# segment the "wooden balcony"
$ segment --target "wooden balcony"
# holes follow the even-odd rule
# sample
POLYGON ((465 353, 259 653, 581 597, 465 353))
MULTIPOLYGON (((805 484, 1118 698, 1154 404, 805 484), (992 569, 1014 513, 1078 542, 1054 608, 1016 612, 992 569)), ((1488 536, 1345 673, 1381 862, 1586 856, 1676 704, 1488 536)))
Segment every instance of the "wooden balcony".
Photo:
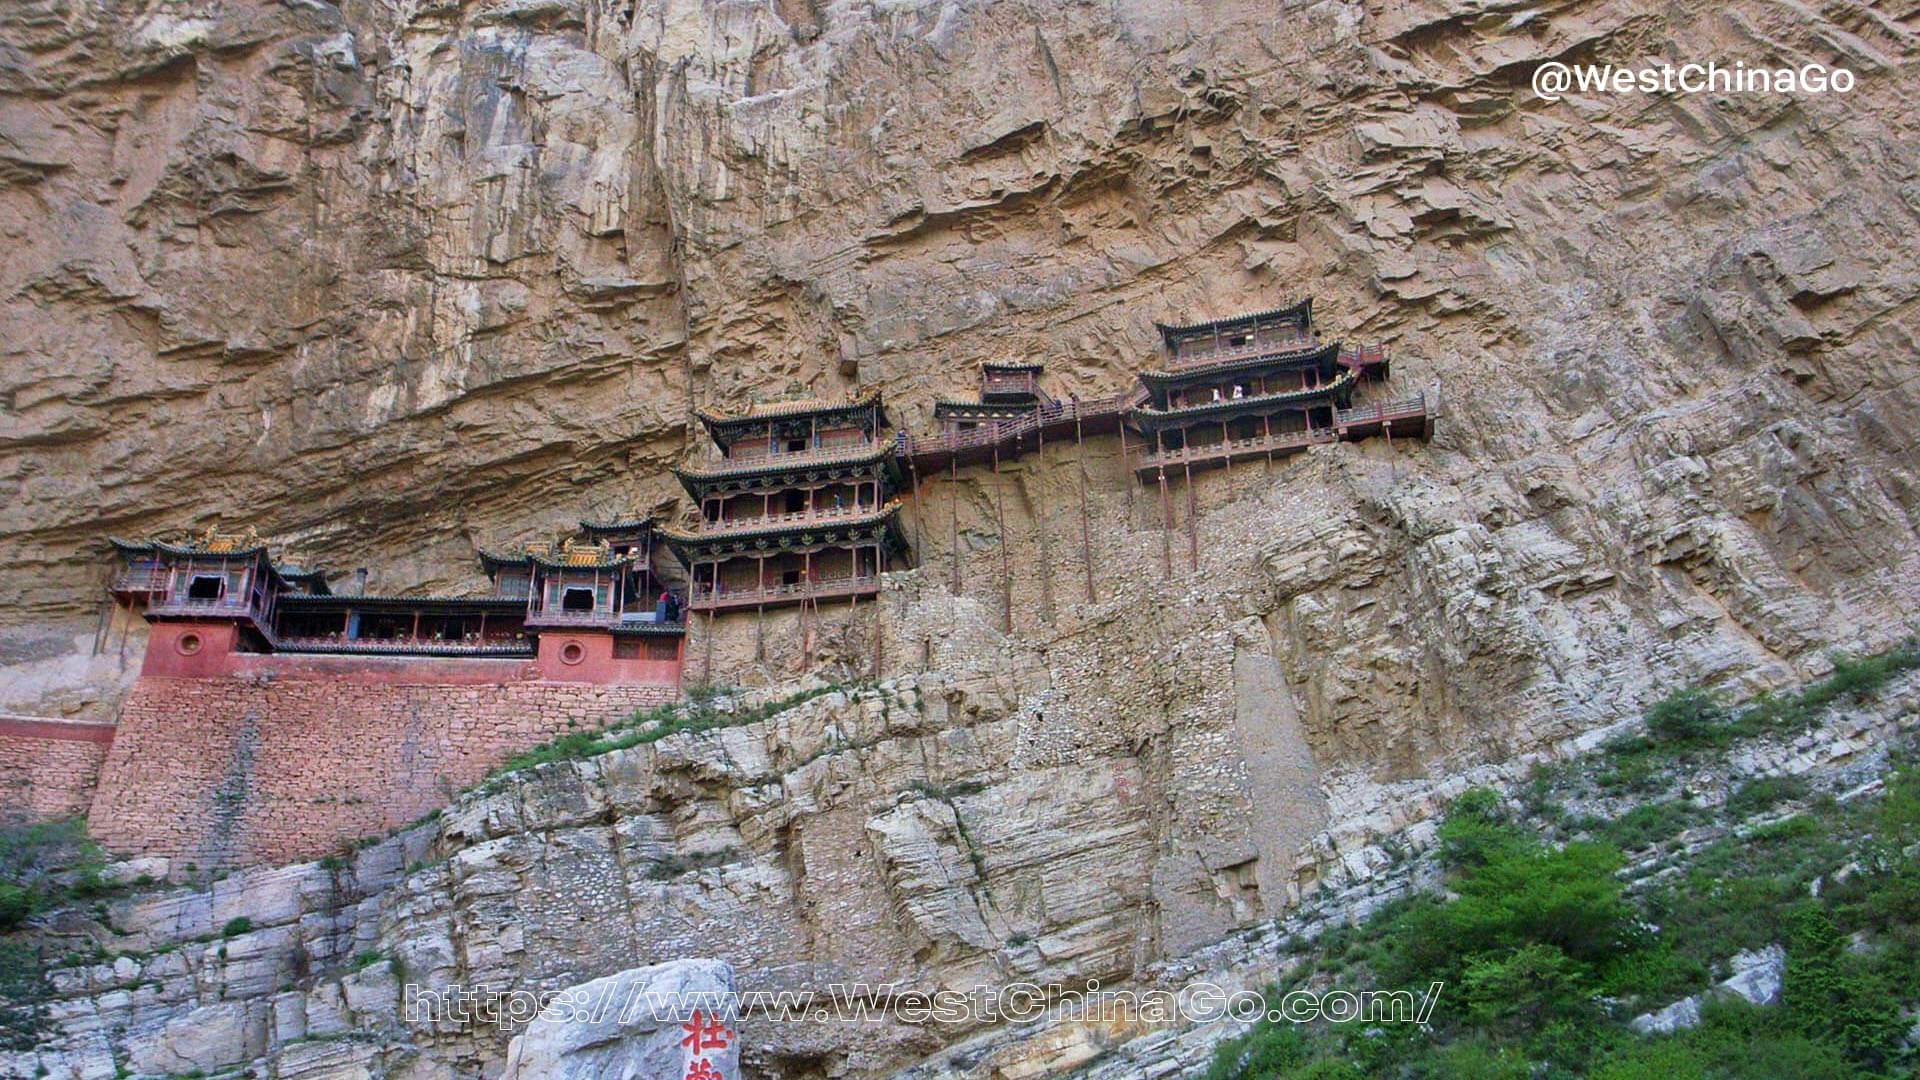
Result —
POLYGON ((610 629, 620 623, 620 613, 601 611, 586 612, 555 610, 542 610, 531 613, 525 618, 524 625, 529 628, 543 627, 548 628, 591 628, 610 629))
POLYGON ((1263 355, 1277 355, 1320 347, 1320 343, 1309 334, 1264 336, 1239 346, 1224 345, 1199 349, 1169 360, 1164 368, 1169 372, 1180 372, 1263 355))
POLYGON ((166 591, 169 585, 170 574, 165 569, 141 570, 124 570, 116 574, 110 579, 108 587, 110 591, 115 593, 144 594, 149 596, 166 591))
POLYGON ((277 637, 272 643, 275 652, 314 654, 486 657, 501 658, 530 658, 536 653, 533 641, 449 641, 424 639, 349 639, 337 637, 277 637))
POLYGON ((864 503, 750 517, 733 518, 719 521, 698 520, 693 527, 703 536, 732 535, 770 529, 816 524, 824 526, 836 524, 852 518, 872 517, 881 509, 864 503))
POLYGON ((722 586, 716 591, 712 587, 695 583, 690 606, 691 610, 712 612, 759 607, 772 607, 796 604, 808 599, 818 600, 878 595, 881 583, 879 575, 857 575, 790 584, 768 585, 761 588, 735 589, 722 586))
POLYGON ((261 613, 247 597, 224 597, 211 599, 191 598, 176 594, 165 594, 154 598, 148 609, 148 615, 161 616, 222 618, 241 617, 254 617, 261 613))
POLYGON ((1075 437, 1076 426, 1082 434, 1110 434, 1117 431, 1126 412, 1139 401, 1138 393, 1078 401, 1072 400, 1043 405, 1017 418, 982 425, 972 430, 938 435, 915 436, 901 432, 896 438, 899 456, 906 459, 918 473, 929 475, 953 465, 968 465, 990 460, 996 451, 1008 459, 1036 450, 1042 440, 1061 441, 1075 437))
POLYGON ((1343 440, 1352 441, 1377 435, 1397 435, 1424 441, 1432 436, 1432 417, 1427 408, 1424 393, 1384 403, 1337 411, 1332 427, 1276 432, 1245 438, 1171 448, 1158 452, 1148 450, 1136 456, 1132 467, 1137 474, 1157 473, 1161 468, 1213 468, 1234 462, 1295 453, 1311 446, 1343 440))

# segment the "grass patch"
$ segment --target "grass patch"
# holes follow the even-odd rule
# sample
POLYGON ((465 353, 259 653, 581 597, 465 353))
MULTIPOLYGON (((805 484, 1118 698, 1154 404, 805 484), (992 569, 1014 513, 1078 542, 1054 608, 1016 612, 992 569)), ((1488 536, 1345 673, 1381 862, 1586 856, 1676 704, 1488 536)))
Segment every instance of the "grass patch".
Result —
POLYGON ((739 860, 743 853, 737 848, 729 847, 715 850, 683 854, 670 853, 650 866, 647 871, 647 878, 658 881, 671 880, 692 871, 722 865, 739 860))
POLYGON ((675 734, 706 731, 758 722, 823 695, 857 689, 851 685, 828 684, 799 691, 755 706, 727 709, 723 707, 732 695, 721 688, 703 687, 690 690, 686 702, 672 703, 645 710, 604 728, 571 732, 511 758, 489 776, 495 777, 558 761, 581 760, 659 740, 675 734))
POLYGON ((1641 804, 1602 826, 1602 838, 1624 851, 1638 851, 1658 845, 1676 836, 1698 820, 1700 814, 1683 799, 1641 804))

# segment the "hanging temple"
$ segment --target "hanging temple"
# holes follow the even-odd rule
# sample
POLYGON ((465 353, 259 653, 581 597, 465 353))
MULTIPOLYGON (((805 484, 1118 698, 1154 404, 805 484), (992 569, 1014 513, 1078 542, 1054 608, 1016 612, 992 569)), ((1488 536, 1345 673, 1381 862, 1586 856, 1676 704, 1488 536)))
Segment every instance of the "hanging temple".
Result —
MULTIPOLYGON (((976 397, 935 403, 935 434, 891 433, 877 387, 843 400, 784 400, 729 413, 698 410, 712 450, 674 470, 694 509, 686 521, 581 521, 573 537, 477 554, 492 590, 478 595, 380 595, 365 592, 364 577, 338 592, 323 571, 277 562, 257 533, 211 530, 179 540, 109 541, 118 561, 107 588, 114 612, 139 613, 151 624, 142 675, 189 678, 243 675, 256 655, 314 657, 303 671, 325 673, 324 658, 409 657, 436 661, 492 661, 498 678, 605 685, 681 686, 688 620, 788 606, 817 613, 822 602, 853 604, 879 596, 883 574, 912 560, 900 510, 933 477, 1038 452, 1046 443, 1117 434, 1127 466, 1141 484, 1158 489, 1164 520, 1163 570, 1172 572, 1174 519, 1169 478, 1190 484, 1193 472, 1290 454, 1321 443, 1378 436, 1428 439, 1434 422, 1423 394, 1394 400, 1371 389, 1389 378, 1387 349, 1321 341, 1306 299, 1289 307, 1187 325, 1157 324, 1163 352, 1131 392, 1097 399, 1057 398, 1043 387, 1040 363, 982 363, 976 397)), ((1187 513, 1189 554, 1197 566, 1199 542, 1187 513)), ((1089 597, 1094 593, 1091 548, 1085 529, 1089 597)))

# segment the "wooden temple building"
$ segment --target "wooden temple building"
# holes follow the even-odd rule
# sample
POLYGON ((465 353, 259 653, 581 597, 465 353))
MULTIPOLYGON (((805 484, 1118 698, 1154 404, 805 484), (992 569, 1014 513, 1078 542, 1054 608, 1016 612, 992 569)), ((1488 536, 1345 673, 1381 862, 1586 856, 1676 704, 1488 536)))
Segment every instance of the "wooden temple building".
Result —
POLYGON ((906 549, 894 496, 899 483, 893 442, 880 437, 887 420, 877 390, 846 401, 795 400, 761 404, 736 414, 698 412, 719 454, 674 470, 696 507, 692 527, 664 530, 667 542, 688 573, 690 609, 707 613, 813 603, 830 598, 856 599, 878 594, 881 576, 906 549))
POLYGON ((479 560, 494 589, 479 595, 382 595, 331 590, 324 572, 275 563, 255 531, 223 533, 216 528, 181 542, 109 540, 122 562, 108 583, 111 599, 143 614, 151 624, 147 670, 156 674, 191 674, 221 666, 218 658, 235 654, 324 655, 538 660, 544 674, 573 681, 611 681, 630 675, 657 682, 671 663, 676 684, 684 630, 677 598, 660 599, 661 584, 652 563, 657 532, 652 521, 580 524, 584 538, 531 544, 511 555, 482 551, 479 560))
POLYGON ((1004 363, 984 362, 979 366, 980 384, 977 400, 944 399, 936 402, 933 414, 943 434, 956 435, 974 431, 984 426, 1022 418, 1058 404, 1038 383, 1045 367, 1040 363, 1004 363))
POLYGON ((1387 351, 1379 345, 1345 350, 1336 342, 1323 343, 1312 325, 1311 299, 1287 308, 1212 321, 1180 325, 1157 324, 1165 350, 1161 365, 1138 375, 1143 392, 1127 418, 1146 446, 1133 467, 1145 479, 1179 467, 1183 472, 1295 452, 1315 444, 1376 434, 1392 437, 1396 421, 1404 435, 1429 438, 1432 424, 1421 398, 1355 409, 1355 392, 1363 382, 1382 382, 1388 375, 1387 351))

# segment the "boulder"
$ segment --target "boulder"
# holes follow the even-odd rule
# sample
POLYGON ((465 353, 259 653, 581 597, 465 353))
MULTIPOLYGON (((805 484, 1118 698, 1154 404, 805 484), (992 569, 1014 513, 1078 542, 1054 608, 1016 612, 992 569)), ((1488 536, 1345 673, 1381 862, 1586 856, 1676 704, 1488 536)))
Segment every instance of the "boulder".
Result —
POLYGON ((650 1080, 670 1077, 676 1080, 738 1080, 739 1036, 734 1022, 733 969, 726 962, 709 959, 688 959, 628 970, 562 990, 546 1003, 540 1015, 510 1045, 503 1080, 650 1080))

